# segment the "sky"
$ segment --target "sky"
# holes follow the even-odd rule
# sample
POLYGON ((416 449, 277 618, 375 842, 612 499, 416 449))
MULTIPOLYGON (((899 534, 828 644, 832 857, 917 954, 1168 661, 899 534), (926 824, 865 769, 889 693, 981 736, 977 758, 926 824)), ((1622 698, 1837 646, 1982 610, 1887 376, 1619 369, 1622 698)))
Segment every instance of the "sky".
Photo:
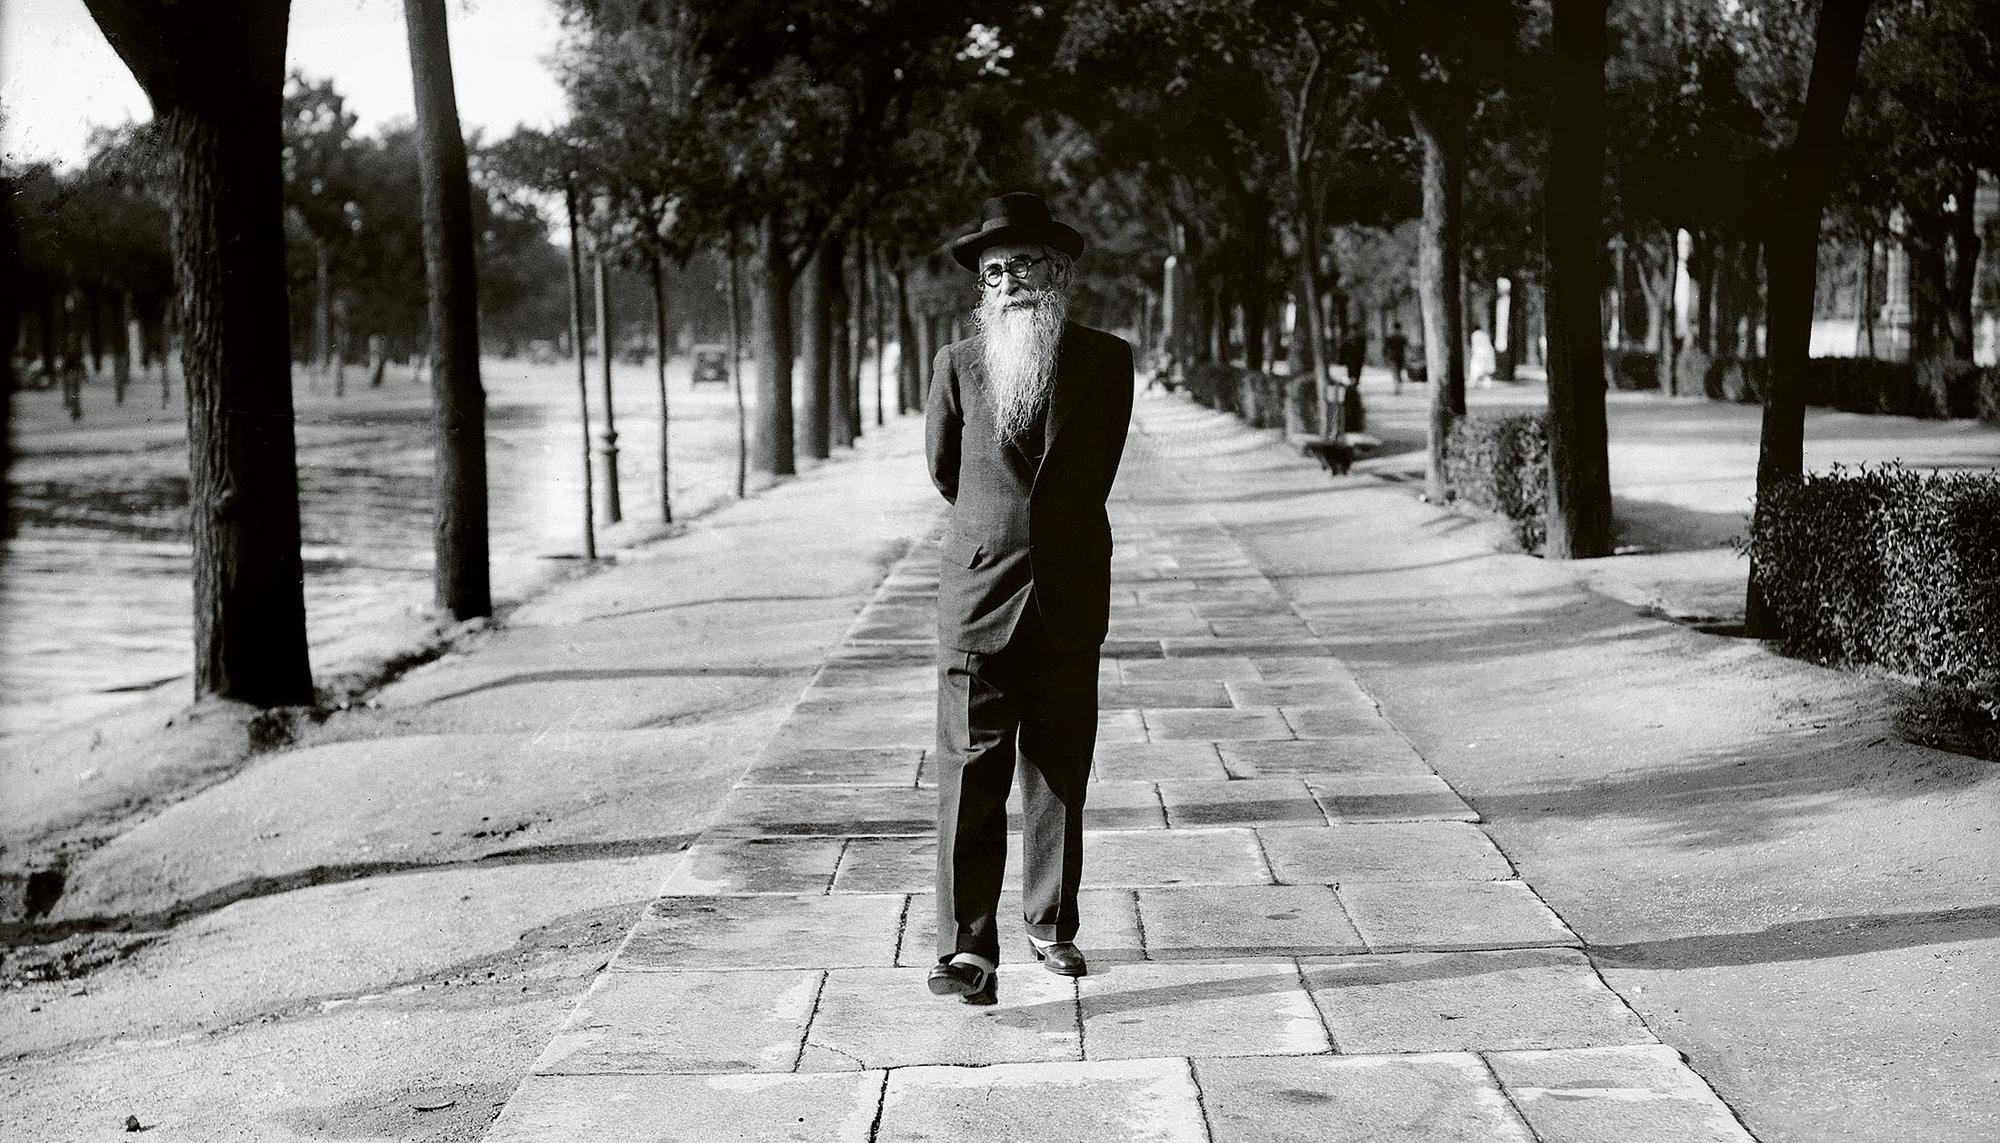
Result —
MULTIPOLYGON (((82 0, 0 0, 0 150, 10 161, 53 160, 64 165, 80 165, 89 128, 151 118, 148 101, 89 16, 82 0)), ((547 128, 565 117, 564 97, 546 61, 560 38, 553 0, 446 0, 461 124, 468 133, 482 127, 489 138, 504 135, 520 124, 547 128)), ((292 0, 287 50, 288 67, 331 78, 367 133, 386 121, 414 116, 402 0, 292 0)))

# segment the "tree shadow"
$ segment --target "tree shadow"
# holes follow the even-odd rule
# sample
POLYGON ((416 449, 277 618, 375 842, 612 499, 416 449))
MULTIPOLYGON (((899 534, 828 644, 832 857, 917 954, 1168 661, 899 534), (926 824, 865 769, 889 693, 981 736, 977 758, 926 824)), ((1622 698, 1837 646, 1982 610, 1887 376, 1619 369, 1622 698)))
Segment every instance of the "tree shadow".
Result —
POLYGON ((2000 780, 2000 773, 1990 763, 1906 745, 1866 724, 1845 734, 1810 729, 1776 730, 1736 746, 1691 752, 1674 763, 1577 781, 1531 786, 1514 792, 1468 799, 1489 820, 1584 822, 1602 818, 1638 819, 1652 824, 1641 840, 1691 852, 1753 845, 1790 836, 1802 822, 1824 818, 1868 805, 1884 806, 1963 791, 2000 780))
POLYGON ((2000 938, 2000 903, 1919 912, 1851 915, 1781 923, 1754 932, 1702 934, 1617 945, 1593 946, 1589 951, 1595 963, 1604 968, 1671 970, 1728 967, 1813 960, 1955 942, 2000 938))

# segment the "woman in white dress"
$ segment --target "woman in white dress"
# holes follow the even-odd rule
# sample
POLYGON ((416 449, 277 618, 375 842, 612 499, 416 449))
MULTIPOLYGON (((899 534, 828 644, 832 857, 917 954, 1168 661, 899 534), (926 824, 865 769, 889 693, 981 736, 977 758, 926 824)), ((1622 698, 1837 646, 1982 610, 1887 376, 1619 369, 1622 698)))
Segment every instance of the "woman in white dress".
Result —
POLYGON ((1490 388, 1496 368, 1495 348, 1492 338, 1481 326, 1475 325, 1471 332, 1471 349, 1467 369, 1468 378, 1478 388, 1490 388))

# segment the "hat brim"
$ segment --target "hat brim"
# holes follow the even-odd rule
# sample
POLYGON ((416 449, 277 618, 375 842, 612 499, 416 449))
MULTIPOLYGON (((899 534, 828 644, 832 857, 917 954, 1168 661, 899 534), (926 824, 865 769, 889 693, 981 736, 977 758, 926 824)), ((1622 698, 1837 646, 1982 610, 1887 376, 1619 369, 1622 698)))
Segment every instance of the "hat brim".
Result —
POLYGON ((955 261, 968 270, 977 271, 979 255, 986 249, 996 245, 1006 244, 1050 247, 1073 259, 1082 253, 1085 243, 1080 232, 1060 222, 1051 221, 1046 223, 1026 223, 1008 224, 967 235, 953 241, 949 249, 955 261))

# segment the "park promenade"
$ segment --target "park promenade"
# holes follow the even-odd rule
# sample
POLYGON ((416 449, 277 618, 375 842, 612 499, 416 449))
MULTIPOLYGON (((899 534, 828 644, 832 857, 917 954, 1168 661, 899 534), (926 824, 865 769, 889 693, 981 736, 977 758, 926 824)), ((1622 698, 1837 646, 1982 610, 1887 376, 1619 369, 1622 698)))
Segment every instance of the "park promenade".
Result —
MULTIPOLYGON (((1752 1138, 1714 1092, 1606 981, 1572 930, 1482 824, 1480 808, 1441 777, 1343 659, 1349 643, 1426 607, 1367 587, 1410 554, 1355 546, 1347 521, 1374 513, 1407 530, 1456 526, 1397 486, 1361 474, 1332 481, 1271 438, 1173 396, 1142 393, 1114 501, 1113 619, 1101 666, 1099 746, 1087 820, 1083 947, 1092 973, 1072 982, 1034 966, 1019 935, 1006 939, 996 1006, 972 1007, 925 991, 933 941, 933 614, 942 505, 925 489, 913 432, 843 473, 859 514, 898 504, 909 542, 734 784, 486 1134, 495 1143, 601 1140, 1302 1140, 1701 1143, 1752 1138), (1323 504, 1316 528, 1266 526, 1253 544, 1239 530, 1262 510, 1297 502, 1323 504), (1287 542, 1353 565, 1345 577, 1286 559, 1287 542)), ((644 613, 644 585, 619 568, 568 593, 561 622, 627 642, 620 664, 640 665, 647 628, 612 637, 614 618, 644 613)), ((1479 600, 1432 609, 1440 624, 1479 600)), ((427 701, 422 671, 403 693, 427 701)), ((1552 716, 1516 718, 1519 735, 1552 716)), ((823 485, 829 527, 841 510, 823 485)))

